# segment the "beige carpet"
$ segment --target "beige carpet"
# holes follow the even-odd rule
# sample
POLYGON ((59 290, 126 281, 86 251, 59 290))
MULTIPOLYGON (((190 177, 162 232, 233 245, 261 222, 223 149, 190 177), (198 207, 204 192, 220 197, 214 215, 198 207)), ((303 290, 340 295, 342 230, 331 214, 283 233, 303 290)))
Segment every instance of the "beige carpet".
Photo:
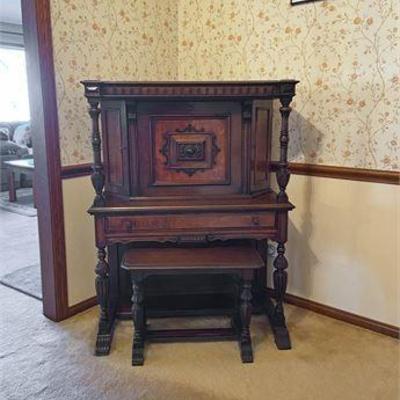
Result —
POLYGON ((291 330, 294 347, 291 351, 277 351, 269 327, 263 317, 254 318, 252 329, 255 352, 255 364, 241 365, 236 342, 156 344, 150 345, 146 353, 145 367, 130 367, 131 325, 128 321, 118 324, 111 355, 103 358, 96 358, 92 355, 96 326, 97 308, 93 309, 60 324, 52 323, 41 315, 41 302, 5 287, 0 287, 1 318, 0 323, 0 398, 10 400, 34 399, 81 400, 117 400, 121 399, 178 400, 204 399, 211 400, 257 399, 292 400, 351 400, 399 400, 399 341, 293 307, 287 307, 288 322, 291 330))

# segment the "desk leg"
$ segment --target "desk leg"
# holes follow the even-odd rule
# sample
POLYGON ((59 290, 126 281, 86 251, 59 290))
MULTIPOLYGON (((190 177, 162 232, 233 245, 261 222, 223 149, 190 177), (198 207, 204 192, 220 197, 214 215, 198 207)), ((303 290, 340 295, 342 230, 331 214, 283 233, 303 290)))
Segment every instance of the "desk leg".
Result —
POLYGON ((8 170, 8 181, 9 197, 9 201, 12 202, 16 202, 17 200, 16 193, 15 180, 15 176, 14 172, 10 167, 8 170))
POLYGON ((239 340, 240 344, 241 358, 243 363, 253 363, 253 354, 251 338, 250 333, 250 325, 252 310, 251 302, 252 300, 252 286, 253 274, 246 270, 243 274, 243 280, 240 293, 240 319, 241 323, 240 332, 240 336, 239 340))
POLYGON ((106 254, 105 247, 98 246, 98 262, 95 269, 96 275, 96 290, 98 303, 100 307, 100 313, 95 354, 96 356, 109 355, 113 330, 113 321, 110 317, 109 312, 109 266, 106 260, 106 254))
POLYGON ((270 304, 268 312, 269 318, 273 331, 278 349, 283 350, 290 349, 291 345, 289 333, 286 324, 284 313, 283 302, 286 291, 287 283, 287 274, 286 270, 288 267, 288 262, 284 254, 285 252, 285 247, 284 242, 278 242, 277 251, 277 255, 273 264, 275 269, 273 273, 273 278, 276 304, 274 305, 270 304))
POLYGON ((131 273, 132 287, 132 315, 134 326, 134 337, 132 347, 132 366, 139 366, 144 364, 144 354, 145 332, 145 318, 144 309, 143 276, 140 274, 131 273))

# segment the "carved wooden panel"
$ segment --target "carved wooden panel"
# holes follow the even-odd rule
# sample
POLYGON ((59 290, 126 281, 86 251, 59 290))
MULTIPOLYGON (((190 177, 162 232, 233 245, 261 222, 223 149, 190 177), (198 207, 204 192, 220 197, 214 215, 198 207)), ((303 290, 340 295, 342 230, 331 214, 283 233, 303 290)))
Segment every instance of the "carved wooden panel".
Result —
POLYGON ((251 192, 259 191, 268 188, 268 175, 266 172, 266 166, 270 156, 271 146, 272 102, 268 101, 259 101, 255 100, 253 104, 252 126, 251 143, 251 156, 250 179, 250 188, 251 192))
POLYGON ((108 191, 127 194, 129 191, 129 172, 128 149, 127 143, 125 102, 109 101, 103 103, 101 106, 104 157, 106 177, 106 183, 105 187, 108 191))
POLYGON ((153 185, 179 185, 186 184, 190 185, 203 184, 228 184, 230 177, 230 117, 204 117, 195 119, 186 117, 152 117, 151 122, 151 128, 153 139, 153 185))

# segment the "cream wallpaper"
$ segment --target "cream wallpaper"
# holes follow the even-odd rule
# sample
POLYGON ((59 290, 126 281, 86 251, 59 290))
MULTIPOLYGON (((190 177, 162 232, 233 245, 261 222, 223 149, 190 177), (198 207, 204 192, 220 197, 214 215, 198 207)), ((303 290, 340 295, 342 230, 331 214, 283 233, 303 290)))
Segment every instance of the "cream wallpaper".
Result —
POLYGON ((90 129, 90 121, 87 112, 87 103, 83 96, 83 87, 79 82, 84 79, 125 80, 177 80, 177 51, 178 47, 177 28, 177 4, 176 0, 52 0, 51 5, 52 28, 57 91, 61 154, 63 165, 91 162, 91 149, 89 141, 90 129))
POLYGON ((179 78, 184 79, 267 79, 295 78, 301 81, 293 106, 290 152, 291 159, 313 163, 354 167, 392 170, 399 169, 399 111, 400 105, 399 18, 400 4, 398 0, 333 0, 290 6, 290 0, 179 0, 179 78))
POLYGON ((397 0, 328 0, 291 7, 288 0, 53 0, 52 5, 53 36, 63 165, 88 162, 92 159, 89 138, 90 129, 80 79, 190 80, 269 79, 296 78, 301 80, 293 106, 290 152, 291 160, 331 165, 392 170, 399 170, 399 100, 400 96, 399 5, 397 0))

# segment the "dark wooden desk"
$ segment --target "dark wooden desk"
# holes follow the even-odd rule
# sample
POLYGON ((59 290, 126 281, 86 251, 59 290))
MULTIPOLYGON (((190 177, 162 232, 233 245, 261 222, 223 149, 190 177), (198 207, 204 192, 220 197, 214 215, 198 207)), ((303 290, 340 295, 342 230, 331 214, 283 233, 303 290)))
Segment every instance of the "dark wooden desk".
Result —
MULTIPOLYGON (((109 353, 115 317, 130 316, 131 292, 128 274, 119 268, 124 252, 133 247, 166 247, 230 245, 244 243, 255 247, 266 264, 266 241, 271 240, 278 242, 273 278, 276 301, 269 299, 266 288, 266 265, 256 275, 254 286, 255 308, 267 314, 273 330, 278 349, 287 349, 291 346, 283 309, 283 300, 287 283, 287 261, 284 255, 287 238, 288 212, 293 209, 286 193, 289 176, 287 157, 290 105, 298 82, 294 80, 276 81, 218 82, 120 82, 84 81, 85 95, 89 103, 89 112, 92 122, 92 141, 94 158, 92 180, 96 197, 88 212, 94 216, 98 254, 96 269, 96 292, 101 309, 95 354, 104 355, 109 353), (280 101, 281 128, 279 133, 280 157, 278 161, 271 160, 272 120, 272 102, 275 98, 280 101), (272 169, 276 174, 279 190, 276 194, 271 189, 272 169)), ((177 282, 154 281, 150 286, 149 311, 160 315, 179 311, 184 305, 199 303, 199 296, 194 300, 187 288, 191 287, 200 293, 200 287, 218 294, 223 285, 216 277, 202 285, 199 277, 191 283, 183 278, 177 282), (166 304, 172 305, 161 310, 156 308, 166 304)), ((202 308, 202 312, 215 310, 221 304, 222 294, 214 296, 214 303, 202 308)))

